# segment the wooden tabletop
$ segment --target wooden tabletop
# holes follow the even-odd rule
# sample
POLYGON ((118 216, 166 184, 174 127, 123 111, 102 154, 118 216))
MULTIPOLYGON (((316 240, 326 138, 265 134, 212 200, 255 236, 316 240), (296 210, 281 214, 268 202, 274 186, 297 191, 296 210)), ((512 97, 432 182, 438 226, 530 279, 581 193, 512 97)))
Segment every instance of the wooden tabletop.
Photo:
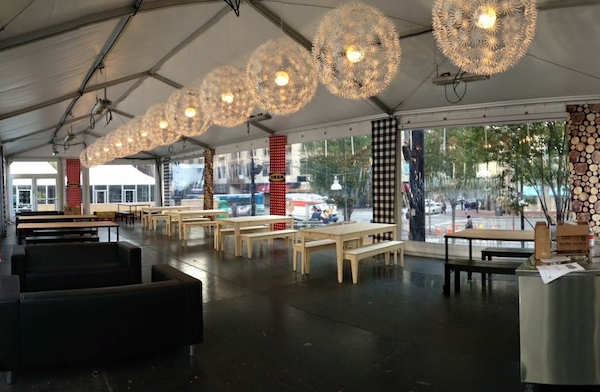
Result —
POLYGON ((25 230, 48 229, 75 228, 113 227, 117 227, 120 225, 118 223, 111 221, 78 221, 76 222, 50 222, 28 223, 21 223, 21 222, 17 225, 17 229, 21 230, 21 229, 25 230))
POLYGON ((282 215, 257 215, 255 216, 245 216, 231 217, 225 218, 218 220, 222 223, 233 223, 231 224, 239 223, 262 222, 278 221, 291 220, 293 219, 293 217, 282 215))
POLYGON ((316 234, 328 234, 335 235, 356 234, 360 235, 364 231, 367 236, 374 230, 387 229, 393 230, 398 226, 394 224, 377 223, 359 222, 360 223, 328 225, 324 227, 314 228, 309 228, 301 230, 301 234, 305 235, 316 234))
POLYGON ((99 216, 92 214, 82 214, 80 215, 34 215, 20 216, 18 220, 20 221, 18 222, 37 221, 45 220, 48 221, 65 221, 81 219, 97 219, 99 216))
POLYGON ((534 230, 516 230, 494 229, 466 229, 445 235, 445 238, 467 239, 471 240, 475 239, 480 240, 493 240, 516 241, 534 241, 534 230))

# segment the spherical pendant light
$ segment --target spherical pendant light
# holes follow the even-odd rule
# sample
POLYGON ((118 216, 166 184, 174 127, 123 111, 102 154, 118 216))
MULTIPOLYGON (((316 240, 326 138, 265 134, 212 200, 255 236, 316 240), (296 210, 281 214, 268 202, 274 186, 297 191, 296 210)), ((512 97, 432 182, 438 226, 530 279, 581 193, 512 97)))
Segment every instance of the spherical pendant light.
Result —
POLYGON ((158 145, 150 139, 150 129, 146 125, 144 119, 145 115, 140 115, 133 118, 129 124, 128 136, 129 136, 128 142, 133 143, 133 151, 130 151, 130 154, 135 153, 142 151, 149 151, 155 148, 158 145))
POLYGON ((114 151, 114 157, 119 158, 123 157, 127 155, 131 152, 130 149, 132 149, 132 144, 128 143, 125 135, 128 129, 129 124, 126 124, 119 127, 104 137, 105 143, 109 143, 112 147, 114 151))
POLYGON ((165 110, 166 114, 166 119, 172 136, 176 133, 178 137, 185 136, 198 136, 204 133, 210 125, 209 117, 204 114, 200 107, 200 98, 198 89, 191 87, 185 87, 171 94, 167 102, 165 110))
POLYGON ((338 96, 351 99, 362 99, 374 96, 387 88, 396 74, 400 63, 401 52, 399 38, 394 25, 382 12, 373 7, 358 3, 354 3, 339 7, 327 13, 320 24, 314 37, 312 52, 317 61, 320 80, 331 93, 338 96))
POLYGON ((176 127, 170 125, 170 124, 166 117, 166 103, 158 103, 150 107, 146 113, 144 119, 146 127, 149 131, 149 139, 157 145, 169 145, 176 142, 181 136, 177 131, 176 127))
POLYGON ((205 76, 200 89, 202 107, 202 111, 208 114, 214 124, 225 127, 232 127, 244 123, 252 113, 254 106, 254 99, 251 92, 247 78, 246 73, 233 66, 222 66, 215 69, 205 76))
POLYGON ((252 54, 247 66, 247 73, 250 86, 258 107, 276 115, 285 115, 297 112, 305 106, 313 98, 317 88, 317 77, 316 63, 311 54, 298 44, 288 38, 281 38, 277 40, 270 40, 259 46, 252 54))
POLYGON ((432 9, 433 21, 433 33, 438 46, 442 53, 463 70, 474 74, 487 75, 503 72, 517 64, 525 54, 535 34, 535 30, 537 15, 535 0, 436 0, 432 9))

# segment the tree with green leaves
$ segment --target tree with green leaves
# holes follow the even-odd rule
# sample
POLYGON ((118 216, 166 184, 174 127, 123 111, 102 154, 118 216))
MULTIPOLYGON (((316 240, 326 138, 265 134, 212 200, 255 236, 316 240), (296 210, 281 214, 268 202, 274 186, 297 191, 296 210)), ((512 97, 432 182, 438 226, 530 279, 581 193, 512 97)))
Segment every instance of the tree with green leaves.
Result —
POLYGON ((344 214, 344 220, 350 220, 354 207, 368 207, 372 205, 372 191, 371 187, 372 181, 371 167, 372 159, 371 136, 359 136, 323 141, 308 142, 303 144, 303 150, 304 156, 300 161, 305 168, 303 172, 311 176, 311 188, 316 192, 330 197, 338 206, 338 210, 344 214), (342 191, 332 191, 331 186, 336 175, 342 187, 342 191))
POLYGON ((508 202, 512 208, 522 208, 526 201, 523 192, 523 186, 531 186, 536 192, 540 205, 548 223, 562 222, 567 219, 570 208, 568 150, 569 137, 565 122, 548 121, 539 123, 496 126, 492 127, 495 140, 494 154, 506 169, 504 176, 507 191, 506 195, 508 202), (556 214, 554 218, 550 215, 549 199, 553 199, 556 209, 556 214))

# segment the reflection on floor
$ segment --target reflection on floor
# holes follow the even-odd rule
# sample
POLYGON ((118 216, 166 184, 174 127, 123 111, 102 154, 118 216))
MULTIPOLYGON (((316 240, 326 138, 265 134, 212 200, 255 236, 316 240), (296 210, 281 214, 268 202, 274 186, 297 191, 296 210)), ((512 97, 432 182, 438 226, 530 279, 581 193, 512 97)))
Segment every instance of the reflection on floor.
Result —
MULTIPOLYGON (((234 257, 231 242, 226 253, 215 253, 212 248, 212 237, 205 238, 200 229, 193 232, 187 243, 159 232, 141 230, 137 221, 135 226, 121 224, 121 239, 141 245, 144 263, 144 281, 149 281, 150 264, 168 263, 202 280, 204 300, 205 342, 197 346, 196 357, 190 358, 186 347, 110 363, 18 371, 12 386, 0 385, 0 391, 91 391, 345 391, 481 391, 490 392, 525 391, 528 387, 520 382, 519 359, 518 287, 515 276, 497 276, 483 293, 479 276, 475 276, 472 282, 463 281, 460 296, 442 296, 443 261, 407 256, 405 268, 384 265, 381 259, 361 263, 358 285, 351 284, 349 264, 344 266, 344 283, 338 284, 333 250, 313 254, 309 279, 291 271, 291 254, 281 242, 255 250, 253 259, 234 257)), ((1 243, 4 262, 0 262, 0 274, 10 273, 10 258, 14 227, 9 227, 11 234, 1 243)), ((593 389, 564 387, 543 387, 543 391, 568 391, 593 389)))

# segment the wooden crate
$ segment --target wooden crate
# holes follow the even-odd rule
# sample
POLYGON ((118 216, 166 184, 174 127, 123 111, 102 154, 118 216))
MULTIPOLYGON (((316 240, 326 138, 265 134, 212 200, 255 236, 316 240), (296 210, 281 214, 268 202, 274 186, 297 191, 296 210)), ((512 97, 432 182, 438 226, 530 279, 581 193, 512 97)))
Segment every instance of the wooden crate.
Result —
POLYGON ((557 254, 566 255, 588 255, 589 251, 589 227, 587 222, 579 222, 575 225, 562 222, 558 222, 556 233, 557 250, 557 254))
POLYGON ((64 214, 67 215, 81 215, 81 207, 80 205, 72 206, 66 205, 64 208, 64 214))

